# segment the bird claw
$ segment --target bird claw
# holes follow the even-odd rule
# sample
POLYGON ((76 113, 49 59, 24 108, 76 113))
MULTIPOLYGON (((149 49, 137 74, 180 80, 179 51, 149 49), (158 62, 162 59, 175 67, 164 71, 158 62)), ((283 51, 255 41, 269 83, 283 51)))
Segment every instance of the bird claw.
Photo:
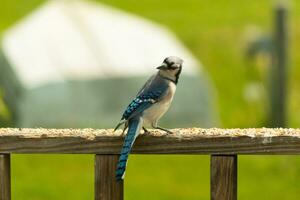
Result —
POLYGON ((166 133, 166 135, 173 134, 175 134, 171 131, 167 130, 165 131, 166 133))
POLYGON ((123 137, 125 136, 125 132, 124 130, 121 134, 122 138, 123 137))
POLYGON ((144 131, 144 133, 142 134, 146 135, 150 135, 152 133, 148 131, 144 131))
POLYGON ((160 127, 153 127, 155 128, 163 131, 167 134, 165 135, 173 134, 173 132, 167 129, 160 127))
POLYGON ((151 132, 147 130, 147 129, 143 127, 144 133, 145 135, 149 135, 151 132))

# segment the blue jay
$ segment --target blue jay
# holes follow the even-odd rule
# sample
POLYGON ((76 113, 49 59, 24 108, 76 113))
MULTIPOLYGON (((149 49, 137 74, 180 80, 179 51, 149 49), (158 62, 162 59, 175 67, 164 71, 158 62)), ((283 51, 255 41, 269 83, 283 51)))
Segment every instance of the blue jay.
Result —
POLYGON ((157 125, 158 121, 168 109, 171 103, 175 93, 180 73, 181 73, 183 60, 174 56, 170 56, 172 57, 167 57, 158 68, 157 66, 158 72, 148 79, 148 80, 142 88, 138 93, 136 97, 129 105, 123 114, 121 120, 117 126, 116 126, 115 130, 119 128, 123 124, 125 124, 122 135, 128 127, 128 131, 120 154, 119 160, 116 171, 116 178, 118 182, 124 178, 125 170, 127 164, 128 156, 135 140, 139 134, 142 127, 145 132, 148 132, 146 128, 144 128, 149 126, 153 128, 162 130, 168 133, 172 133, 170 131, 157 125))

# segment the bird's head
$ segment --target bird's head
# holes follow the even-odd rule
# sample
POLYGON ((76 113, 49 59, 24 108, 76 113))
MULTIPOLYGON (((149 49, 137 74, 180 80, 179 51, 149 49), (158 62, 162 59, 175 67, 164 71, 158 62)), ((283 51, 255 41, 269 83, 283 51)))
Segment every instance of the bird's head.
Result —
POLYGON ((171 56, 166 58, 165 58, 163 62, 157 69, 159 69, 159 75, 160 75, 164 78, 168 79, 176 83, 178 82, 179 76, 181 72, 182 68, 183 60, 180 58, 175 56, 171 56))

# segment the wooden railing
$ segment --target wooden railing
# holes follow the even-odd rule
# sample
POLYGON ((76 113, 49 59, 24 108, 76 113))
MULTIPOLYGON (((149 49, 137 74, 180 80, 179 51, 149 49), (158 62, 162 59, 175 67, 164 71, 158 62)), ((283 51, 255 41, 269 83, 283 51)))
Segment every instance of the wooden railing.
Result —
MULTIPOLYGON (((269 129, 265 128, 259 129, 208 129, 190 128, 188 129, 173 129, 174 134, 167 135, 163 132, 151 130, 151 134, 141 134, 138 138, 131 153, 138 154, 211 154, 211 199, 216 200, 232 200, 237 199, 237 154, 300 154, 300 129, 269 129)), ((115 178, 115 169, 123 139, 120 135, 120 130, 115 133, 110 130, 74 129, 8 129, 4 128, 0 130, 0 200, 9 200, 11 195, 10 186, 10 154, 15 153, 50 153, 95 154, 95 200, 118 200, 123 199, 123 182, 116 183, 115 178)))

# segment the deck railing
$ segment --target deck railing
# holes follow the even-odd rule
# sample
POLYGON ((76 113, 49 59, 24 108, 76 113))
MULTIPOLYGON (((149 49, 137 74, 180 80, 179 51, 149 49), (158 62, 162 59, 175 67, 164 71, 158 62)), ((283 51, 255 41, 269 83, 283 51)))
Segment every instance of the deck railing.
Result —
MULTIPOLYGON (((269 129, 265 128, 257 129, 210 129, 190 128, 188 129, 173 129, 174 134, 167 135, 160 131, 151 131, 151 134, 140 135, 137 140, 132 151, 133 154, 211 154, 211 199, 216 200, 233 200, 237 199, 237 154, 300 154, 300 129, 269 129)), ((10 154, 30 153, 43 153, 48 154, 52 153, 89 154, 95 154, 95 200, 118 200, 123 199, 123 182, 116 183, 115 178, 115 169, 123 139, 119 130, 115 133, 110 130, 76 129, 14 129, 2 128, 0 131, 0 200, 10 200, 11 196, 10 185, 10 154)))

